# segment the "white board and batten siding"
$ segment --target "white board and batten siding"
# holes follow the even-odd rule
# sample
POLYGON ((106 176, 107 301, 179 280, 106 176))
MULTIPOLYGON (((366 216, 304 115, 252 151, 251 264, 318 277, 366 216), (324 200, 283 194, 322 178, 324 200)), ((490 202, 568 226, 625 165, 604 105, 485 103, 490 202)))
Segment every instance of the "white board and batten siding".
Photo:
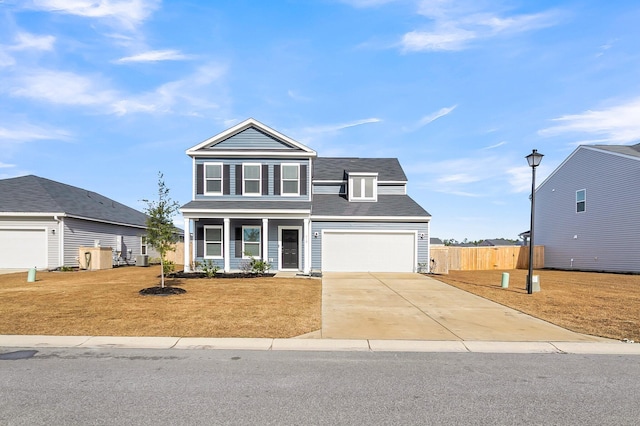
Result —
POLYGON ((7 217, 0 220, 0 268, 8 268, 27 269, 31 268, 44 269, 57 267, 59 260, 59 243, 58 222, 52 219, 42 218, 7 217))
POLYGON ((545 267, 564 269, 622 272, 640 272, 640 176, 640 158, 631 158, 580 146, 536 191, 535 244, 545 246, 545 267), (586 190, 585 212, 576 212, 576 192, 580 190, 586 190))
POLYGON ((118 240, 118 236, 122 236, 123 248, 129 258, 133 261, 137 255, 141 255, 141 238, 145 233, 145 229, 85 220, 70 218, 65 218, 64 223, 64 243, 65 247, 64 260, 64 265, 69 266, 78 266, 78 256, 80 247, 93 247, 95 242, 98 241, 101 247, 108 247, 115 248, 118 240), (131 250, 130 254, 126 251, 131 250))
POLYGON ((429 257, 429 251, 428 223, 356 222, 312 222, 311 238, 312 262, 312 269, 325 272, 334 271, 367 272, 416 272, 419 263, 427 262, 429 257))

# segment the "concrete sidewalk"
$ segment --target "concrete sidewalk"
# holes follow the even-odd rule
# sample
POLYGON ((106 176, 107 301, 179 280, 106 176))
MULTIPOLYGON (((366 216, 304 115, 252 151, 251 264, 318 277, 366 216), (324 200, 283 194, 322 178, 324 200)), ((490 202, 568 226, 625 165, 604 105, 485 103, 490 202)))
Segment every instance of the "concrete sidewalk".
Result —
POLYGON ((412 273, 325 273, 323 277, 322 338, 341 339, 393 339, 449 341, 548 342, 592 342, 609 340, 576 333, 448 285, 429 277, 412 273))
POLYGON ((0 335, 0 351, 10 351, 10 348, 78 348, 93 349, 106 348, 171 349, 289 351, 341 351, 398 352, 497 353, 538 353, 561 354, 603 354, 640 355, 640 344, 631 344, 614 341, 602 342, 498 342, 476 341, 436 341, 324 339, 214 338, 143 337, 77 336, 30 336, 0 335))

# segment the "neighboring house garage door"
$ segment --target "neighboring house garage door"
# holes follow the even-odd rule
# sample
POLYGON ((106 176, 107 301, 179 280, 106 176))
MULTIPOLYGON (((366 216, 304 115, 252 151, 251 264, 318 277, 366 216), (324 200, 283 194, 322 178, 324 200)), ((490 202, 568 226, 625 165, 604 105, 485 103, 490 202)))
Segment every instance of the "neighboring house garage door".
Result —
POLYGON ((415 232, 376 232, 372 231, 360 232, 350 232, 325 230, 322 236, 322 272, 414 272, 415 266, 416 236, 415 232))
POLYGON ((0 228, 0 268, 47 268, 47 262, 46 233, 44 229, 14 229, 0 228))

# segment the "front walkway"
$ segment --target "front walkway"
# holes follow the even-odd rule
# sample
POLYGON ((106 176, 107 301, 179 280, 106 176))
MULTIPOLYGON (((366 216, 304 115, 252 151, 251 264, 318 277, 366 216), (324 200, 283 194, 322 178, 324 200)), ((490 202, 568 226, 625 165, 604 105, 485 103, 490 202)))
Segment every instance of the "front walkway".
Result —
POLYGON ((591 336, 578 334, 504 306, 474 295, 420 274, 404 273, 323 273, 322 337, 326 339, 386 339, 458 341, 543 342, 591 342, 607 340, 591 336))

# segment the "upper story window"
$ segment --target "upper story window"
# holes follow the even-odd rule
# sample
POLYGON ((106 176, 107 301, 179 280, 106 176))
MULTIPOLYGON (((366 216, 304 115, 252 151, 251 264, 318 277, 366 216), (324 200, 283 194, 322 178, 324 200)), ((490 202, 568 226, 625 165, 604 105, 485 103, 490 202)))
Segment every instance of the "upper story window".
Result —
POLYGON ((204 165, 205 171, 204 175, 205 183, 205 194, 210 195, 222 195, 223 191, 223 167, 221 163, 205 163, 204 165))
POLYGON ((261 195, 261 164, 243 164, 243 195, 261 195))
POLYGON ((299 169, 300 169, 298 164, 283 164, 281 167, 282 172, 281 179, 282 195, 287 195, 296 196, 300 194, 300 178, 299 169))
POLYGON ((576 191, 576 211, 577 213, 584 212, 586 209, 586 189, 584 189, 576 191))
POLYGON ((377 173, 351 173, 349 176, 349 187, 348 192, 350 201, 377 201, 377 173))

